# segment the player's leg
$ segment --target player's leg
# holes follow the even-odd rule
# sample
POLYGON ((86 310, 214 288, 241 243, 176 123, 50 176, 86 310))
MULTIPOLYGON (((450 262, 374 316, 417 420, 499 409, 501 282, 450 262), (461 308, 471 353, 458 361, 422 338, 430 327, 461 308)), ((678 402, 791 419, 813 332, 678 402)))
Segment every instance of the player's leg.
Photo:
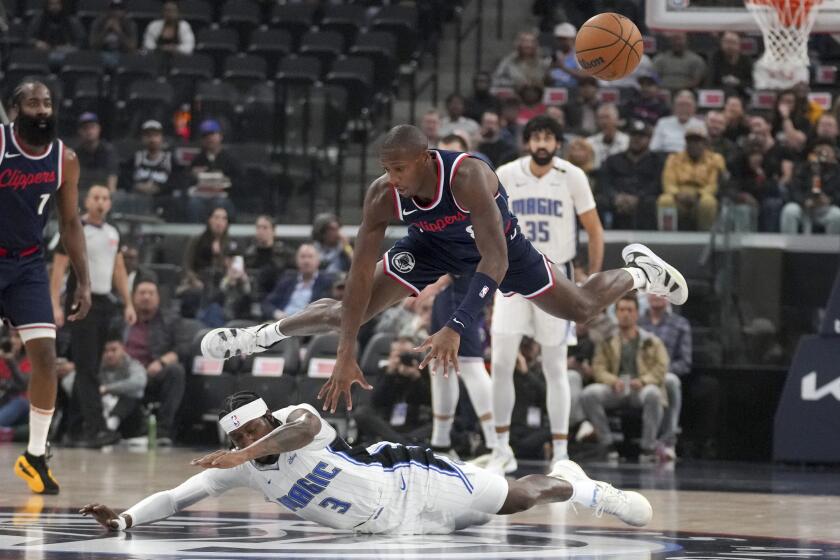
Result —
POLYGON ((483 358, 472 356, 458 357, 461 365, 460 377, 463 382, 479 420, 486 447, 492 450, 497 446, 497 441, 493 411, 493 388, 491 378, 485 367, 483 358))
POLYGON ((432 435, 430 442, 434 452, 445 453, 449 452, 452 446, 451 441, 451 432, 459 396, 459 384, 457 376, 453 374, 444 377, 442 365, 437 367, 431 378, 431 388, 433 419, 432 435))
POLYGON ((546 382, 546 401, 550 427, 552 435, 553 457, 552 462, 568 459, 568 438, 571 403, 571 394, 567 366, 567 344, 542 345, 542 358, 543 372, 546 382))

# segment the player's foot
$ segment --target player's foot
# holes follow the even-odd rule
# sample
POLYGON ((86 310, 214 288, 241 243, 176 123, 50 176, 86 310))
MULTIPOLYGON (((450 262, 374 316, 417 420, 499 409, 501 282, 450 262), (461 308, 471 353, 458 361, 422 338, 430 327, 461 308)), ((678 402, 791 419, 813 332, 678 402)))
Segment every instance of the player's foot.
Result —
POLYGON ((652 508, 648 500, 638 492, 620 490, 605 482, 590 479, 579 465, 572 461, 558 461, 548 476, 564 480, 570 483, 574 486, 576 482, 588 480, 594 483, 595 488, 591 500, 587 506, 595 510, 595 515, 600 518, 605 512, 615 516, 631 526, 641 527, 650 522, 653 513, 652 508))
POLYGON ((28 451, 19 456, 14 466, 14 473, 25 481, 29 487, 31 491, 37 494, 59 494, 59 486, 47 464, 45 455, 37 456, 31 456, 28 451))
POLYGON ((624 248, 622 252, 622 257, 627 265, 636 267, 642 270, 648 279, 648 285, 643 291, 648 293, 665 297, 674 305, 681 305, 685 303, 688 297, 688 286, 683 276, 677 269, 670 265, 643 244, 633 243, 624 248))
POLYGON ((277 334, 273 323, 265 323, 254 327, 238 328, 219 328, 211 330, 202 338, 201 349, 203 356, 210 358, 225 359, 240 355, 245 356, 266 351, 281 339, 277 334))
POLYGON ((518 469, 518 464, 511 446, 497 446, 492 452, 484 468, 499 475, 510 474, 514 472, 518 469))

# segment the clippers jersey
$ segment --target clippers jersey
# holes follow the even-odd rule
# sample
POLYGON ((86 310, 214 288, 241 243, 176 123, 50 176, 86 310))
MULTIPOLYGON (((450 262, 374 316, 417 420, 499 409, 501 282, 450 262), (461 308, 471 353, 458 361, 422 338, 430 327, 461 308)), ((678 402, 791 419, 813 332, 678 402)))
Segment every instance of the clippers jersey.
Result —
MULTIPOLYGON (((465 153, 432 149, 431 153, 436 160, 438 181, 435 198, 428 206, 424 206, 415 199, 403 197, 393 188, 396 211, 399 219, 409 225, 409 237, 440 251, 439 258, 447 264, 446 268, 448 272, 459 273, 473 272, 481 257, 476 245, 469 211, 465 210, 459 206, 452 192, 451 183, 462 161, 471 156, 465 153)), ((505 234, 509 244, 518 234, 517 219, 508 206, 508 195, 500 181, 495 199, 501 215, 505 234)))
POLYGON ((43 155, 35 156, 28 154, 19 146, 14 137, 13 125, 0 125, 0 247, 9 251, 19 251, 43 244, 43 230, 47 222, 48 202, 62 184, 62 160, 64 145, 61 140, 55 139, 43 155))

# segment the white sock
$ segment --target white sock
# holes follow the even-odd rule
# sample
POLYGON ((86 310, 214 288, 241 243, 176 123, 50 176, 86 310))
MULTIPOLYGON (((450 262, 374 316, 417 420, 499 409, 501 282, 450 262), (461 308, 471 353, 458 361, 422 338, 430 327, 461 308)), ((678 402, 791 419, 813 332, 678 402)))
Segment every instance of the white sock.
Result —
POLYGON ((573 493, 570 501, 580 504, 586 507, 593 507, 597 487, 594 481, 588 478, 577 480, 567 480, 572 485, 573 493))
POLYGON ((274 329, 266 329, 266 337, 269 344, 274 344, 284 339, 289 338, 289 336, 282 333, 279 327, 282 320, 281 320, 274 323, 274 329))
POLYGON ((50 426, 55 408, 48 411, 30 406, 29 421, 29 441, 27 450, 30 455, 35 456, 43 456, 46 452, 46 444, 50 426))
MULTIPOLYGON (((513 378, 516 361, 522 336, 506 334, 494 334, 492 348, 492 374, 491 378, 493 397, 493 416, 496 426, 510 426, 511 418, 515 400, 515 392, 513 378)), ((497 432, 497 441, 500 446, 508 445, 507 441, 501 443, 497 432)))
POLYGON ((633 281, 633 289, 642 289, 646 288, 648 284, 648 280, 647 276, 641 268, 634 266, 630 266, 620 269, 627 272, 632 277, 633 281))
POLYGON ((106 420, 106 424, 107 428, 111 431, 115 431, 119 428, 120 422, 120 418, 113 416, 109 416, 106 420))
POLYGON ((496 440, 495 423, 493 417, 493 395, 493 384, 482 360, 474 358, 462 358, 460 362, 461 368, 460 375, 479 420, 484 416, 486 420, 480 420, 481 427, 486 446, 490 449, 496 448, 496 440))
POLYGON ((451 439, 450 434, 459 397, 459 385, 457 376, 453 373, 447 377, 443 377, 443 367, 438 367, 431 379, 432 408, 434 416, 431 440, 431 445, 435 447, 447 448, 451 446, 451 439), (445 420, 439 419, 439 417, 449 417, 445 420))
POLYGON ((553 439, 552 443, 553 451, 553 461, 562 460, 568 459, 568 439, 553 439))
POLYGON ((496 432, 496 440, 497 450, 503 450, 509 446, 509 438, 510 434, 509 430, 504 432, 496 432))
MULTIPOLYGON (((546 398, 551 434, 568 436, 571 405, 571 394, 567 366, 567 345, 542 346, 542 363, 544 375, 546 382, 547 396, 546 398)), ((553 439, 554 460, 568 459, 567 440, 553 439)))

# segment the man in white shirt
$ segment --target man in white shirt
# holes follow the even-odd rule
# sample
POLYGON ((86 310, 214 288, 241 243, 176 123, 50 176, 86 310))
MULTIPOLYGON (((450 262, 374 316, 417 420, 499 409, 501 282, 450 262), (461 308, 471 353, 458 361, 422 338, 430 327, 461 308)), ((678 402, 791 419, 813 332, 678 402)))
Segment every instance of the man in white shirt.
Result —
POLYGON ((656 124, 650 146, 650 150, 654 152, 664 152, 671 153, 680 152, 685 149, 685 131, 690 126, 704 126, 703 121, 695 116, 696 112, 696 103, 694 94, 689 90, 682 90, 675 95, 673 103, 673 115, 660 118, 656 124))
MULTIPOLYGON (((556 121, 546 116, 539 116, 526 123, 523 136, 529 154, 497 169, 500 182, 506 186, 512 211, 518 216, 523 234, 569 278, 573 278, 572 260, 576 257, 577 233, 577 216, 589 236, 589 274, 601 271, 603 256, 603 230, 586 174, 579 168, 556 156, 562 140, 562 130, 556 121)), ((570 406, 570 392, 567 371, 567 344, 576 344, 574 323, 549 315, 520 295, 504 296, 497 292, 493 309, 492 328, 492 374, 497 441, 488 468, 511 472, 516 469, 516 462, 509 444, 510 423, 515 397, 513 378, 515 365, 522 336, 531 336, 542 346, 543 370, 546 378, 547 400, 555 463, 568 458, 567 448, 570 406)))
POLYGON ((446 103, 447 115, 440 120, 439 137, 442 138, 457 131, 461 131, 467 134, 470 144, 474 144, 479 135, 480 125, 474 120, 464 116, 465 104, 463 97, 459 94, 453 93, 446 98, 446 103))
POLYGON ((599 168, 608 156, 624 152, 629 148, 629 136, 625 133, 619 130, 619 112, 617 107, 613 104, 603 104, 598 109, 596 113, 596 121, 600 133, 591 136, 587 139, 592 146, 594 151, 595 157, 594 165, 595 169, 599 168))
POLYGON ((92 516, 108 530, 123 531, 136 526, 162 520, 201 500, 238 487, 247 487, 263 493, 268 501, 275 502, 304 519, 336 529, 359 533, 412 534, 442 534, 489 521, 494 514, 505 515, 521 512, 538 504, 569 501, 595 509, 597 516, 607 512, 634 526, 645 526, 652 517, 652 507, 640 493, 618 490, 606 483, 590 479, 579 466, 569 460, 557 465, 549 475, 529 475, 513 482, 469 464, 458 463, 424 448, 381 442, 368 447, 350 447, 310 404, 300 404, 271 412, 264 400, 254 393, 242 392, 227 397, 219 422, 236 448, 217 451, 191 462, 206 469, 174 489, 153 494, 119 515, 106 506, 94 503, 84 506, 79 513, 92 516))

